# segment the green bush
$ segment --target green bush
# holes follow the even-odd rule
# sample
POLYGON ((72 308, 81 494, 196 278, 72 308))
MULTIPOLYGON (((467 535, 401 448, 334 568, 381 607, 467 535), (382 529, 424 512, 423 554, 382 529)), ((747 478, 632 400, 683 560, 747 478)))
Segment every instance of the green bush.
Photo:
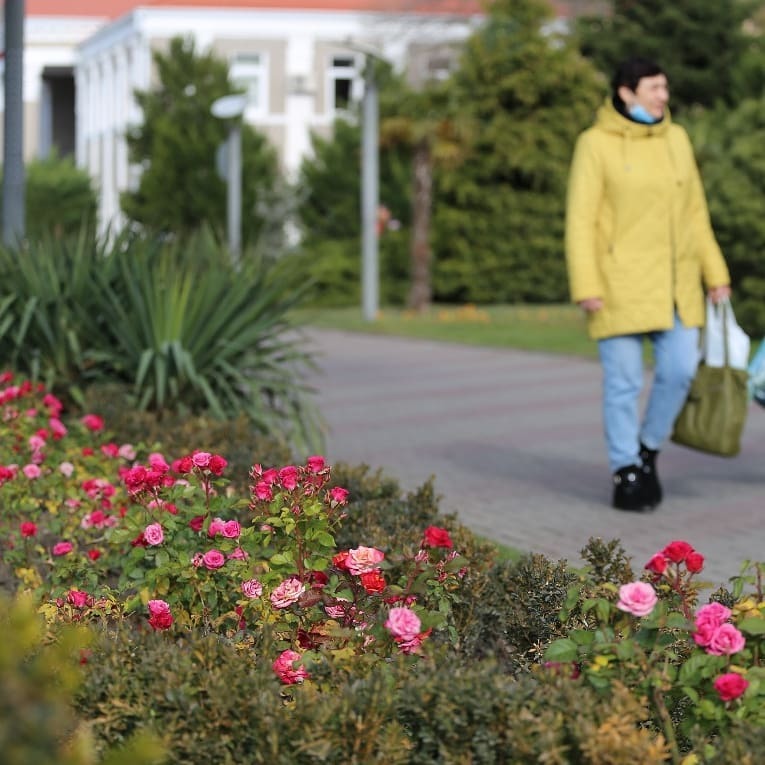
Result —
POLYGON ((77 167, 70 157, 61 158, 54 154, 44 159, 35 159, 26 166, 25 193, 25 209, 26 235, 29 240, 35 241, 79 234, 82 229, 94 231, 96 217, 97 199, 88 172, 77 167))

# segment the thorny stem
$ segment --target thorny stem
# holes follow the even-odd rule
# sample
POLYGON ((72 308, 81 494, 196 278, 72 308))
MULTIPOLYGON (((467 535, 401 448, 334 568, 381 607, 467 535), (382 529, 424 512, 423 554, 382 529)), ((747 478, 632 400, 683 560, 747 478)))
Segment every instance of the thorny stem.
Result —
POLYGON ((661 690, 658 686, 654 686, 652 690, 652 700, 661 721, 661 725, 669 748, 673 763, 680 763, 681 759, 680 753, 673 724, 668 710, 665 703, 661 690))

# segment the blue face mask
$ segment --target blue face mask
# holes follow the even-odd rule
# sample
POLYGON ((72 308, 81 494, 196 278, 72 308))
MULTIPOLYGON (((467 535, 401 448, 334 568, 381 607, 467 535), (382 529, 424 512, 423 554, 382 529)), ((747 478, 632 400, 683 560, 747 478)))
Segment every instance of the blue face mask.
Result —
POLYGON ((641 123, 648 124, 654 124, 660 120, 654 117, 640 104, 636 104, 629 107, 628 112, 631 118, 641 123))

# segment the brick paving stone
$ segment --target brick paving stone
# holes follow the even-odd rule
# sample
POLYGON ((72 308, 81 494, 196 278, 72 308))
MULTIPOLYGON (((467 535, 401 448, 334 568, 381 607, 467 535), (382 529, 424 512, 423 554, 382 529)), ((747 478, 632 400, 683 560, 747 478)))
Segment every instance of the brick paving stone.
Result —
POLYGON ((331 462, 364 463, 382 469, 409 491, 433 476, 443 512, 454 512, 472 530, 502 543, 580 564, 579 552, 590 537, 619 538, 638 568, 671 539, 685 538, 707 557, 704 577, 716 585, 737 574, 743 559, 765 560, 765 410, 752 403, 740 455, 732 459, 713 457, 668 444, 658 458, 666 499, 654 513, 621 513, 610 508, 610 481, 603 442, 600 406, 600 368, 596 361, 557 355, 334 331, 310 330, 305 334, 321 371, 312 381, 317 391, 317 403, 328 425, 326 455, 331 462))

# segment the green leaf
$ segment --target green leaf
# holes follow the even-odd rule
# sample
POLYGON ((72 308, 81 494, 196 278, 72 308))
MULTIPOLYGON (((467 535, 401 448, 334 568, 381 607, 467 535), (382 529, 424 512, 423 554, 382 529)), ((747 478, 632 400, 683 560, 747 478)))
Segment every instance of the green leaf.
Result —
POLYGON ((545 652, 544 657, 546 661, 565 663, 575 661, 578 657, 578 648, 576 643, 570 639, 564 638, 557 640, 550 644, 545 652))
POLYGON ((765 618, 749 617, 736 624, 738 628, 741 632, 750 635, 761 635, 765 634, 765 618))

